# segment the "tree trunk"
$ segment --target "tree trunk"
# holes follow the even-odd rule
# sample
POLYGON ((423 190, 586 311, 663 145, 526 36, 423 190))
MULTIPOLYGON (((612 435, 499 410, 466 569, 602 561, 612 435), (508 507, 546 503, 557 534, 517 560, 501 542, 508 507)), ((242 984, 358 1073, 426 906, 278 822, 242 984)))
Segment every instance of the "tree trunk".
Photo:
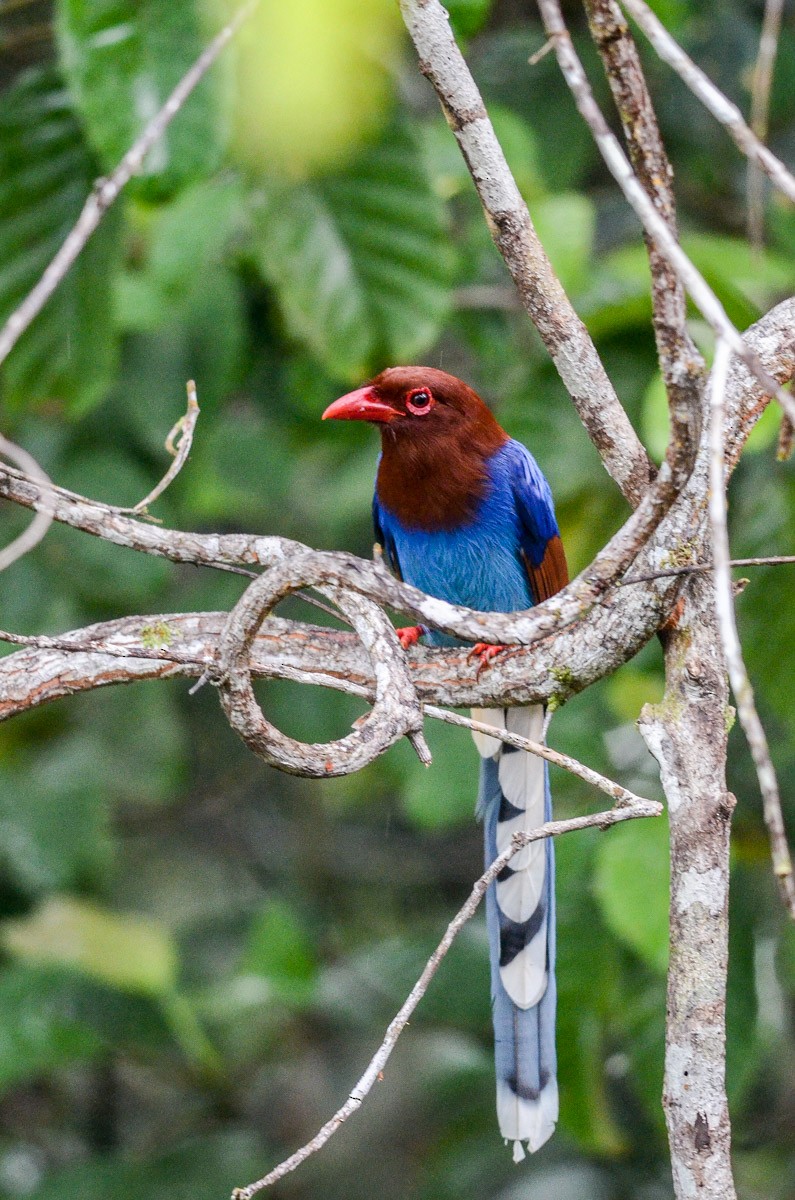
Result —
POLYGON ((658 761, 669 810, 671 858, 670 955, 668 982, 664 1099, 676 1200, 735 1200, 730 1154, 731 1132, 725 1089, 725 1013, 728 935, 729 837, 734 798, 726 789, 728 690, 724 658, 714 611, 711 580, 700 579, 692 585, 677 625, 664 633, 667 690, 661 705, 645 707, 639 722, 644 739, 658 761))

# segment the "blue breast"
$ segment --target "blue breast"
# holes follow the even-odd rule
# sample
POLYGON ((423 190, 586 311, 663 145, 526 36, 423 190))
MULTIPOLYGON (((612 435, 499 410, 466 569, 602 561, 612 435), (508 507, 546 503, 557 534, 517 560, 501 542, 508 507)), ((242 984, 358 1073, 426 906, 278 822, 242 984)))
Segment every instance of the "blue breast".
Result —
MULTIPOLYGON (((513 474, 515 467, 513 451, 509 443, 494 454, 488 464, 489 487, 473 519, 457 528, 430 532, 408 527, 379 502, 378 518, 387 552, 396 558, 403 579, 433 596, 478 610, 510 612, 531 607, 532 598, 527 575, 519 555, 521 543, 513 474)), ((456 640, 433 631, 427 639, 432 645, 452 645, 456 640)))

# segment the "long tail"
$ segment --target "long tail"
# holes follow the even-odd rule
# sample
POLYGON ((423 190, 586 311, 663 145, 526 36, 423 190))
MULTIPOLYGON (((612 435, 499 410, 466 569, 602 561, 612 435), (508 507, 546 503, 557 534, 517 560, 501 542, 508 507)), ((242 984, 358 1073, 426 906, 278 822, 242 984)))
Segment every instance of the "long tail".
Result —
MULTIPOLYGON (((487 893, 486 907, 489 938, 499 1128, 505 1140, 513 1142, 514 1161, 524 1158, 523 1141, 533 1153, 553 1134, 558 1115, 555 1037, 556 988, 554 971, 555 947, 554 852, 552 839, 543 839, 518 852, 487 893)), ((482 758, 478 812, 484 823, 486 866, 507 847, 514 832, 536 827, 552 817, 546 762, 482 734, 472 733, 482 758)), ((543 737, 544 708, 537 706, 520 709, 473 710, 473 718, 538 741, 543 737)))

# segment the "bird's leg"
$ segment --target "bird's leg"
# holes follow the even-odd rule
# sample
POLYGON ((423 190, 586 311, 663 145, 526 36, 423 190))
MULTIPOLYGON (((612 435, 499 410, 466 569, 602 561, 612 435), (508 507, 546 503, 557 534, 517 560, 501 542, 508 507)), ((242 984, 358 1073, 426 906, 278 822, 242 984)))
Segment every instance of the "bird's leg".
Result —
POLYGON ((469 660, 478 659, 477 676, 478 678, 481 672, 491 664, 496 657, 512 648, 506 645, 477 642, 467 656, 469 660))
POLYGON ((397 636, 403 649, 407 650, 412 646, 416 644, 426 631, 425 627, 421 625, 413 625, 396 629, 397 636))

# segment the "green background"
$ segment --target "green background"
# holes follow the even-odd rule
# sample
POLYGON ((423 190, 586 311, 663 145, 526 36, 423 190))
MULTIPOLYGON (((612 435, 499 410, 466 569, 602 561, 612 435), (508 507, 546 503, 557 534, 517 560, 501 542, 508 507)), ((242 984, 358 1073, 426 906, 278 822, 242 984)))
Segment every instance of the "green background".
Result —
MULTIPOLYGON (((222 1198, 305 1142, 346 1097, 480 867, 480 832, 473 819, 477 757, 466 730, 431 726, 434 769, 425 772, 404 744, 355 777, 319 783, 271 772, 236 742, 209 687, 190 697, 185 681, 112 689, 56 703, 0 727, 0 1196, 4 1200, 222 1198)), ((528 321, 518 310, 456 147, 389 0, 263 0, 261 16, 205 80, 1 372, 3 426, 60 484, 113 504, 135 504, 164 472, 163 437, 183 409, 186 378, 196 378, 202 412, 190 463, 154 510, 166 524, 185 529, 270 532, 368 556, 376 437, 364 426, 320 426, 319 413, 335 397, 391 362, 421 361, 462 375, 484 394, 509 432, 532 447, 552 485, 572 569, 580 570, 627 515, 528 321)), ((494 1113, 485 929, 478 918, 460 936, 369 1100, 323 1152, 278 1187, 293 1198, 663 1200, 672 1195, 660 1101, 665 1003, 667 852, 665 819, 565 837, 558 844, 561 1123, 554 1141, 518 1169, 499 1140, 494 1113)), ((210 36, 220 16, 185 0, 65 0, 0 10, 3 55, 0 106, 0 317, 13 310, 58 246, 96 176, 108 172, 210 36)), ((544 41, 529 4, 458 0, 451 15, 545 246, 594 337, 624 405, 655 457, 664 451, 667 418, 650 329, 647 269, 637 226, 610 182, 549 55, 532 69, 526 60, 544 41)), ((739 732, 732 731, 730 785, 739 797, 733 844, 728 1070, 739 1191, 744 1200, 785 1200, 795 1194, 795 941, 775 894, 754 774, 739 732)), ((770 200, 765 252, 754 256, 745 242, 745 167, 727 137, 644 47, 644 57, 676 174, 684 244, 741 328, 795 288, 795 212, 770 200)), ((242 590, 239 579, 143 557, 60 527, 0 579, 0 624, 15 631, 53 633, 122 614, 229 608, 242 590)), ((633 724, 642 704, 662 695, 661 654, 657 643, 556 715, 551 741, 646 795, 660 796, 656 770, 633 724)), ((789 657, 795 634, 793 575, 758 571, 738 604, 741 632, 786 798, 795 793, 795 725, 789 657)), ((776 419, 765 416, 731 484, 731 537, 735 555, 791 552, 795 532, 794 467, 775 462, 776 419)), ((746 110, 761 4, 667 0, 654 7, 721 87, 746 110)), ((287 731, 313 741, 342 735, 360 707, 330 692, 274 683, 260 690, 268 715, 287 731)), ((788 163, 795 161, 795 11, 788 5, 772 97, 771 142, 788 163)), ((553 770, 557 816, 601 808, 603 797, 553 770)), ((577 5, 567 7, 599 97, 609 99, 577 5)), ((3 540, 24 528, 28 516, 4 505, 3 540)), ((712 336, 694 312, 692 334, 709 356, 712 336)), ((296 600, 283 613, 318 618, 296 600)))

